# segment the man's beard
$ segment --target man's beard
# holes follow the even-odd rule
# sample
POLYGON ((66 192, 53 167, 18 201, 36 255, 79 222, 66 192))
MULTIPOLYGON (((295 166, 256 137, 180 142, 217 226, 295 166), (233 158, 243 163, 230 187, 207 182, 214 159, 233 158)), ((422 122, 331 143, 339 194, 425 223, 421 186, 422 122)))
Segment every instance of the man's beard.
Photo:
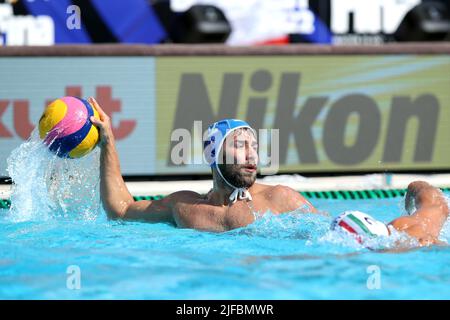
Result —
POLYGON ((239 188, 248 188, 252 186, 255 182, 256 178, 256 171, 252 172, 245 172, 241 170, 245 165, 232 164, 226 165, 228 164, 218 164, 219 169, 225 179, 229 183, 233 186, 239 188))

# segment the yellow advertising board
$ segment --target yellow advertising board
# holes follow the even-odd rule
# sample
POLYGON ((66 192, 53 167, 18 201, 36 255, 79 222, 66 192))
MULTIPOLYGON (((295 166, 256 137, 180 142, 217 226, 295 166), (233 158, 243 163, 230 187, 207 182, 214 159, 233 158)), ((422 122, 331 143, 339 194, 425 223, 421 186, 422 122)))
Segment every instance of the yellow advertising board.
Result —
POLYGON ((351 55, 345 56, 313 55, 309 56, 162 57, 156 57, 156 157, 155 170, 158 174, 173 173, 209 173, 207 166, 198 162, 202 157, 202 133, 209 124, 222 118, 237 118, 245 120, 257 129, 278 129, 278 141, 271 140, 266 146, 278 143, 279 172, 331 172, 402 170, 450 170, 450 55, 351 55), (190 152, 185 165, 173 164, 173 147, 180 143, 180 137, 174 133, 178 128, 193 134, 190 152))

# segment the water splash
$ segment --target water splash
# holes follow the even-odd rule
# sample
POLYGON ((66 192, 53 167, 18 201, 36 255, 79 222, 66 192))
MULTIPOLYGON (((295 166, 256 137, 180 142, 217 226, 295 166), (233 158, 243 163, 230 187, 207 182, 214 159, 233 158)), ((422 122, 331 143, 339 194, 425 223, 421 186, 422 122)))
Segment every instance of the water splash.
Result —
MULTIPOLYGON (((332 217, 327 215, 323 212, 320 214, 310 214, 306 213, 301 210, 297 210, 292 212, 279 215, 269 212, 255 216, 255 221, 251 224, 245 227, 229 231, 227 234, 234 236, 246 236, 252 238, 287 239, 304 240, 304 245, 312 247, 316 250, 329 251, 335 253, 345 253, 366 251, 393 252, 421 247, 418 241, 404 232, 400 232, 389 225, 390 236, 380 236, 372 238, 365 238, 363 244, 359 243, 355 237, 340 229, 335 230, 331 230, 331 225, 332 217)), ((441 233, 440 240, 448 243, 450 236, 450 217, 443 228, 441 233)))
MULTIPOLYGON (((448 243, 450 243, 450 212, 448 217, 446 221, 444 224, 440 233, 439 240, 448 243)), ((450 208, 450 198, 449 194, 444 194, 445 200, 446 198, 448 208, 450 208)))
POLYGON ((258 237, 283 239, 294 239, 313 240, 318 238, 322 235, 329 229, 331 221, 330 217, 320 214, 314 214, 306 213, 301 210, 296 210, 289 213, 279 214, 274 214, 269 211, 263 214, 258 215, 253 223, 245 227, 229 231, 228 234, 245 235, 252 237, 258 237))
POLYGON ((98 147, 85 157, 77 159, 60 158, 50 151, 47 146, 42 143, 37 129, 35 129, 28 140, 23 143, 13 151, 7 160, 7 171, 13 182, 11 198, 11 207, 7 217, 13 221, 44 220, 55 218, 63 218, 87 220, 94 220, 102 210, 99 193, 99 152, 98 147))
POLYGON ((393 250, 398 250, 404 248, 414 248, 419 247, 419 242, 405 233, 398 231, 391 226, 388 226, 390 232, 390 236, 379 236, 371 238, 364 238, 363 243, 358 242, 354 236, 340 229, 334 230, 330 230, 322 237, 318 241, 319 243, 326 244, 331 244, 339 247, 351 249, 355 251, 364 251, 368 250, 381 252, 393 250))

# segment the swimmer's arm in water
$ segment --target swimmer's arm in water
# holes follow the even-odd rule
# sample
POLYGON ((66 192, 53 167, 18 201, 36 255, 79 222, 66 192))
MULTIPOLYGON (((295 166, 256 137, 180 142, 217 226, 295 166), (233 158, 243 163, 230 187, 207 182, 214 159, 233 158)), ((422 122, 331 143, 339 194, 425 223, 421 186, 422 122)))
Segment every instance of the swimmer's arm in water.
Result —
POLYGON ((405 201, 405 208, 410 212, 414 202, 416 211, 411 215, 398 218, 389 224, 399 231, 405 232, 412 237, 416 238, 421 245, 439 244, 439 234, 448 216, 448 206, 445 198, 440 190, 422 181, 415 181, 409 185, 405 201))
POLYGON ((100 128, 100 145, 101 149, 100 170, 100 186, 101 196, 104 208, 107 214, 110 219, 126 219, 155 221, 173 221, 170 205, 171 197, 167 197, 161 200, 149 201, 135 201, 129 191, 121 175, 120 164, 111 127, 110 119, 94 99, 90 98, 89 100, 100 114, 100 120, 91 117, 91 121, 100 128))

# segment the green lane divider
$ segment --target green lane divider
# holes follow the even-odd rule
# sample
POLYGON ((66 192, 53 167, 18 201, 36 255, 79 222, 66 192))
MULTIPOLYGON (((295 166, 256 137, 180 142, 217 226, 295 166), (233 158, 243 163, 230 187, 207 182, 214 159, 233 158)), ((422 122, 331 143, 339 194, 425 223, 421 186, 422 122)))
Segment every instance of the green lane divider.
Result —
MULTIPOLYGON (((406 193, 406 189, 377 189, 373 190, 358 190, 350 191, 346 190, 328 191, 304 191, 300 192, 305 198, 310 199, 321 199, 344 200, 355 200, 378 199, 383 199, 399 197, 403 197, 406 193)), ((164 198, 164 195, 155 195, 151 196, 134 196, 135 201, 144 200, 158 200, 164 198)), ((6 209, 10 208, 12 202, 8 199, 0 199, 0 209, 6 209)), ((440 188, 445 192, 450 191, 450 188, 440 188)))
POLYGON ((12 202, 8 199, 0 199, 0 209, 8 209, 10 207, 11 203, 12 202))

